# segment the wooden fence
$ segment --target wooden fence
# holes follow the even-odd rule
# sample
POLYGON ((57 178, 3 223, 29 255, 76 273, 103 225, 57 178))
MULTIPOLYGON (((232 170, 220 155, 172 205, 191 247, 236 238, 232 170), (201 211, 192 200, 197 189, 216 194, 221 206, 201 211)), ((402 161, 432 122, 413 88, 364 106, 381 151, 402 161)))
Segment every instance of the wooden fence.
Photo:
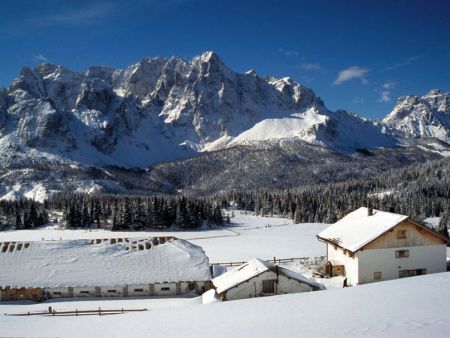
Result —
MULTIPOLYGON (((278 258, 274 257, 273 259, 267 260, 265 261, 270 262, 276 264, 283 264, 293 262, 300 262, 305 265, 314 265, 325 264, 327 259, 326 256, 320 256, 316 257, 302 257, 282 258, 278 258)), ((211 263, 212 266, 217 265, 228 267, 238 266, 242 265, 246 263, 246 261, 236 261, 234 262, 211 263)))
POLYGON ((50 316, 72 316, 95 315, 100 315, 98 316, 104 315, 123 314, 129 312, 136 312, 149 311, 145 308, 141 309, 123 309, 125 308, 117 309, 103 309, 99 308, 94 310, 78 310, 78 309, 67 311, 57 311, 49 307, 48 311, 32 312, 17 313, 3 314, 6 316, 33 316, 37 315, 50 316))

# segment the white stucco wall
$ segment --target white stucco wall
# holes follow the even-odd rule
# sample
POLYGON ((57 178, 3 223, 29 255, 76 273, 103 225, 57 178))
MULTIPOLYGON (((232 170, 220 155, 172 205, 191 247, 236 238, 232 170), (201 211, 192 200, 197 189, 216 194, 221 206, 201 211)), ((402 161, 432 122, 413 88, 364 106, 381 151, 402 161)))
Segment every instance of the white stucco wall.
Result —
POLYGON ((75 287, 74 290, 74 297, 94 297, 96 296, 96 292, 95 287, 75 287), (84 291, 88 291, 89 293, 90 294, 82 293, 84 291))
POLYGON ((155 283, 155 295, 158 296, 171 295, 175 295, 176 293, 176 283, 155 283), (164 288, 170 288, 170 290, 161 290, 164 288))
POLYGON ((148 284, 138 284, 136 285, 129 285, 128 288, 128 296, 150 296, 150 285, 148 284), (137 291, 140 289, 142 289, 142 291, 137 291))
MULTIPOLYGON (((263 280, 277 280, 277 276, 275 272, 267 271, 263 273, 226 291, 226 300, 233 300, 250 298, 274 294, 263 294, 263 280)), ((312 291, 312 287, 308 284, 302 283, 296 280, 290 279, 280 274, 274 288, 275 294, 283 294, 305 292, 312 291)))
POLYGON ((347 279, 348 285, 355 285, 359 283, 358 276, 358 255, 356 254, 352 257, 345 255, 343 249, 338 246, 335 250, 335 246, 327 243, 328 256, 328 260, 339 262, 341 264, 345 265, 345 271, 347 279))
MULTIPOLYGON (((175 281, 171 283, 139 284, 124 286, 101 286, 97 291, 95 287, 77 287, 73 288, 73 297, 113 297, 134 296, 153 296, 176 295, 177 290, 175 281), (88 290, 89 294, 81 293, 88 290), (161 290, 168 287, 171 290, 161 290), (124 289, 128 290, 124 294, 124 289), (114 290, 117 292, 108 292, 114 290), (135 291, 141 289, 143 291, 135 291)), ((210 283, 207 281, 201 281, 199 282, 193 282, 193 289, 189 289, 189 282, 180 282, 180 294, 186 294, 192 292, 201 292, 203 286, 206 292, 210 287, 210 283)), ((46 288, 45 291, 50 298, 65 298, 72 297, 71 293, 69 292, 69 288, 46 288)))
POLYGON ((420 246, 399 248, 375 249, 360 251, 357 253, 359 264, 359 284, 374 282, 374 272, 382 272, 382 280, 389 280, 399 278, 399 270, 426 269, 427 274, 446 271, 446 244, 436 245, 420 246), (409 250, 409 257, 397 258, 395 254, 396 250, 409 250))
POLYGON ((47 288, 46 287, 45 292, 48 292, 50 297, 53 298, 62 298, 69 297, 69 288, 65 287, 67 288, 47 288), (58 293, 58 292, 61 293, 60 295, 56 294, 54 294, 55 292, 58 293))
POLYGON ((302 283, 296 280, 288 278, 282 275, 279 275, 278 294, 286 294, 293 293, 308 292, 313 290, 312 286, 308 284, 302 283))

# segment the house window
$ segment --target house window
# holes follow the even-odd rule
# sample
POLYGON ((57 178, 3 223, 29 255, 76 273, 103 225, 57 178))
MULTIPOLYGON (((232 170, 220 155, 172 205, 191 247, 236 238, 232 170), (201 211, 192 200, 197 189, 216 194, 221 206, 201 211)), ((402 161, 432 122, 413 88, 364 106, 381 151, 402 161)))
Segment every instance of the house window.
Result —
POLYGON ((145 291, 141 288, 138 288, 133 290, 136 292, 141 292, 145 291))
POLYGON ((410 277, 415 276, 422 275, 426 274, 426 269, 411 269, 409 270, 400 270, 399 273, 399 278, 410 277))
POLYGON ((382 272, 374 272, 374 280, 381 280, 382 278, 382 272))
POLYGON ((170 287, 161 287, 161 291, 170 291, 170 287))
POLYGON ((396 250, 395 253, 395 257, 398 258, 404 258, 409 257, 409 250, 396 250))
POLYGON ((80 291, 80 294, 85 294, 89 295, 89 291, 80 291))
POLYGON ((114 290, 107 290, 108 293, 115 293, 118 291, 114 290))
POLYGON ((60 292, 54 291, 56 292, 52 292, 53 295, 58 296, 62 295, 62 293, 60 292))
POLYGON ((273 294, 274 292, 274 280, 263 280, 263 293, 268 294, 273 294))
POLYGON ((405 239, 407 236, 407 231, 405 230, 398 230, 396 235, 397 239, 405 239))

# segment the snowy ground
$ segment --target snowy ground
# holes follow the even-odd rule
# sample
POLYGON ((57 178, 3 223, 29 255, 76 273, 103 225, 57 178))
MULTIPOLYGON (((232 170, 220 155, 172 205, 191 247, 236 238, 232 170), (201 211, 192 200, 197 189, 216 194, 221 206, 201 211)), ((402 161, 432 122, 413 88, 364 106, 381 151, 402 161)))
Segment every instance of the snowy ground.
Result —
POLYGON ((268 259, 275 257, 280 258, 318 256, 326 254, 325 245, 317 240, 315 236, 328 225, 321 224, 293 224, 291 220, 274 217, 256 217, 236 210, 235 217, 231 219, 231 224, 217 229, 205 229, 194 231, 113 232, 104 230, 63 230, 53 227, 47 227, 43 229, 35 230, 5 231, 0 233, 0 242, 9 241, 25 241, 79 239, 102 238, 145 237, 172 236, 189 240, 193 243, 203 247, 211 262, 245 261, 254 258, 268 259))
MULTIPOLYGON (((151 311, 120 315, 71 317, 20 317, 4 316, 0 317, 0 336, 118 337, 288 337, 292 336, 317 337, 352 337, 356 336, 373 337, 448 337, 450 330, 450 272, 371 284, 349 288, 235 301, 204 305, 197 304, 195 299, 171 299, 172 308, 158 307, 157 302, 141 300, 133 305, 150 307, 151 311)), ((7 304, 0 307, 0 312, 13 311, 25 311, 28 307, 36 309, 37 305, 21 306, 7 304)), ((79 306, 78 301, 71 304, 79 306)))
POLYGON ((203 237, 228 236, 233 233, 231 233, 221 229, 215 230, 210 229, 206 230, 190 231, 139 231, 135 232, 119 231, 113 232, 101 229, 85 230, 68 230, 62 229, 58 226, 49 226, 41 229, 31 230, 7 231, 0 231, 0 241, 26 241, 55 240, 84 239, 101 238, 126 238, 124 237, 134 238, 170 236, 174 236, 182 239, 186 239, 203 237))
POLYGON ((212 262, 246 261, 253 258, 272 259, 274 256, 278 258, 303 257, 326 255, 326 250, 325 245, 317 240, 315 236, 328 225, 322 224, 294 224, 289 220, 281 218, 266 218, 247 215, 236 212, 235 216, 232 220, 232 227, 228 228, 236 235, 211 239, 204 239, 192 240, 193 243, 202 246, 212 262))
MULTIPOLYGON (((44 310, 51 306, 57 310, 133 308, 147 308, 151 311, 121 315, 74 317, 26 317, 0 316, 0 336, 122 337, 126 336, 179 337, 204 337, 208 336, 227 337, 231 335, 251 337, 296 336, 418 336, 448 337, 450 330, 450 275, 446 273, 359 286, 345 289, 337 288, 319 292, 289 295, 205 305, 201 305, 199 299, 191 296, 166 298, 127 298, 55 300, 41 304, 18 302, 0 303, 0 313, 11 313, 44 310)), ((23 240, 134 237, 163 236, 170 235, 187 239, 203 247, 212 262, 244 261, 256 257, 264 259, 277 258, 320 256, 326 254, 325 245, 316 239, 316 235, 328 225, 322 224, 293 224, 288 220, 280 218, 262 218, 236 212, 231 225, 221 229, 184 232, 121 232, 45 229, 40 230, 0 232, 0 241, 23 240)), ((295 262, 286 266, 309 277, 311 270, 295 262)), ((330 287, 342 285, 342 279, 318 280, 330 287)))

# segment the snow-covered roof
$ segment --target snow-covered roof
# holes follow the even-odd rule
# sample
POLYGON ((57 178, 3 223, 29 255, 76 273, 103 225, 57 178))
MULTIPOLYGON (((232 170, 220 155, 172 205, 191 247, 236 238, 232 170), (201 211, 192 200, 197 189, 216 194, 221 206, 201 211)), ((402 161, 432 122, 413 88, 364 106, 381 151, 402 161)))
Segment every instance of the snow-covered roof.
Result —
MULTIPOLYGON (((216 290, 217 294, 219 294, 232 288, 262 273, 270 270, 274 271, 277 269, 276 265, 260 259, 255 258, 240 266, 213 279, 212 282, 216 290)), ((282 267, 278 266, 279 273, 288 277, 322 289, 322 285, 308 279, 300 274, 282 267)))
POLYGON ((373 209, 373 214, 369 216, 368 209, 367 207, 362 207, 350 213, 340 220, 322 231, 318 235, 319 238, 336 244, 352 252, 355 252, 401 222, 407 219, 408 216, 387 212, 377 210, 373 209))
POLYGON ((126 238, 124 239, 86 240, 45 241, 35 242, 9 242, 0 243, 0 287, 41 287, 45 288, 68 287, 116 286, 162 282, 189 281, 205 281, 211 279, 209 261, 202 248, 183 240, 171 238, 126 238))

